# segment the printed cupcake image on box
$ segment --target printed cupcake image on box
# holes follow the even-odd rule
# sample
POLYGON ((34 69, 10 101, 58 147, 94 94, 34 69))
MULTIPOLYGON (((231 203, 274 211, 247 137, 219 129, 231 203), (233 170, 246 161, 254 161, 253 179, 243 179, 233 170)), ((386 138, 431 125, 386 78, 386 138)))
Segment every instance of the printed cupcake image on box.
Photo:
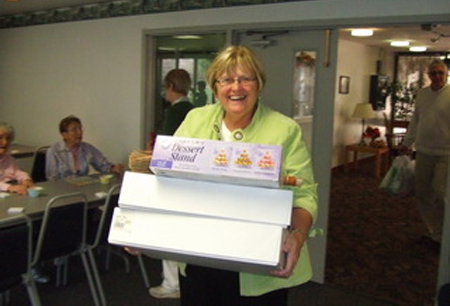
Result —
POLYGON ((219 148, 214 150, 213 155, 214 156, 213 163, 214 166, 224 167, 228 167, 230 162, 229 158, 230 154, 230 150, 225 148, 219 148))
POLYGON ((258 152, 258 160, 257 164, 258 168, 263 169, 270 170, 274 168, 275 166, 275 161, 273 155, 271 151, 261 151, 263 152, 258 152))
POLYGON ((252 164, 253 164, 251 154, 248 149, 236 149, 235 154, 235 158, 234 163, 237 167, 242 168, 251 168, 252 164))

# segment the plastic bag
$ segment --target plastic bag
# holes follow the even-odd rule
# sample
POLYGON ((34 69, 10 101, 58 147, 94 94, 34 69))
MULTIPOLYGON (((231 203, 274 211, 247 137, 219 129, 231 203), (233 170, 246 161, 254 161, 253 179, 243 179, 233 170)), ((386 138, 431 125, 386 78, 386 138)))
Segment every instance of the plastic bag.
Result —
POLYGON ((400 155, 395 158, 390 168, 383 179, 379 187, 383 190, 388 192, 392 194, 403 196, 409 196, 414 194, 414 177, 415 161, 411 160, 410 156, 404 155, 400 155))

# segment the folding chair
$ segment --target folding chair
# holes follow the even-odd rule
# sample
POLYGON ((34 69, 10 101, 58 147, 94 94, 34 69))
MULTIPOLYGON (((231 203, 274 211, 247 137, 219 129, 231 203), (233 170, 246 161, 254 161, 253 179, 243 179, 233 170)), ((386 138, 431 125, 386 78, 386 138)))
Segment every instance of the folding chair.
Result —
POLYGON ((0 243, 1 247, 0 258, 0 305, 8 305, 9 301, 9 290, 21 284, 25 285, 27 289, 30 301, 33 306, 41 306, 40 299, 33 279, 31 276, 32 242, 32 228, 31 221, 27 215, 20 215, 11 219, 10 225, 0 226, 0 243))
POLYGON ((32 166, 31 175, 32 178, 35 183, 40 182, 46 181, 46 153, 49 147, 50 146, 43 146, 36 148, 36 149, 33 156, 33 162, 32 166))
MULTIPOLYGON (((34 267, 43 261, 67 257, 80 254, 83 264, 95 305, 99 305, 98 295, 96 290, 97 286, 91 272, 88 260, 86 240, 87 216, 87 199, 85 195, 77 192, 54 197, 47 203, 38 237, 35 254, 32 263, 32 267, 34 267)), ((65 273, 64 278, 68 278, 65 273)))
MULTIPOLYGON (((88 252, 95 280, 102 305, 107 305, 103 287, 99 274, 98 269, 94 255, 94 250, 99 247, 103 247, 106 248, 107 256, 106 262, 107 260, 106 268, 109 268, 109 258, 111 252, 123 258, 125 262, 127 272, 129 272, 129 265, 128 258, 124 254, 120 253, 115 250, 116 246, 113 246, 108 243, 107 239, 110 229, 113 212, 118 203, 120 184, 116 184, 109 189, 103 208, 102 214, 99 225, 93 236, 91 233, 91 242, 89 242, 88 252)), ((149 282, 145 267, 142 258, 138 257, 138 260, 145 285, 149 288, 149 282)))

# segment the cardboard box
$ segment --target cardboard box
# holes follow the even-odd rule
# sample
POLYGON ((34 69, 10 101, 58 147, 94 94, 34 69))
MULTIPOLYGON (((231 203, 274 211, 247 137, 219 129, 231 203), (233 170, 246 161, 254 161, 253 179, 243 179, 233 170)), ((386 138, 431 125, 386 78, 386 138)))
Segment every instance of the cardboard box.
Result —
POLYGON ((291 220, 293 194, 291 190, 286 190, 248 186, 242 186, 158 176, 143 173, 125 172, 119 199, 119 207, 115 210, 108 239, 110 243, 140 249, 150 256, 217 268, 243 272, 268 274, 272 270, 284 265, 284 255, 281 250, 287 228, 291 220))
POLYGON ((265 274, 284 265, 285 257, 281 251, 285 230, 282 226, 225 219, 221 219, 190 215, 181 215, 150 211, 142 211, 126 208, 116 208, 114 214, 108 239, 110 243, 142 250, 146 254, 155 258, 166 259, 204 266, 242 272, 265 274))
POLYGON ((217 218, 226 218, 230 219, 281 225, 286 226, 290 224, 292 211, 293 193, 289 190, 234 185, 158 176, 143 173, 125 172, 120 192, 119 203, 121 207, 150 210, 165 211, 180 214, 192 214, 217 218))
POLYGON ((150 164, 150 168, 153 173, 160 175, 191 179, 203 180, 233 184, 276 188, 280 187, 280 174, 282 155, 282 146, 277 146, 235 142, 218 141, 167 136, 157 136, 150 164))

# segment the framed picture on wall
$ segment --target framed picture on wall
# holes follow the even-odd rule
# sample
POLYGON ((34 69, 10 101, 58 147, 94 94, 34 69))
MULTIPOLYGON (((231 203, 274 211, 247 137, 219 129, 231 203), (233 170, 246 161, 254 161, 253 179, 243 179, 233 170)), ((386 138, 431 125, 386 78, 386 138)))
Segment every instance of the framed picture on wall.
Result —
POLYGON ((339 81, 339 93, 342 94, 347 94, 349 93, 350 77, 348 76, 340 76, 339 81))

